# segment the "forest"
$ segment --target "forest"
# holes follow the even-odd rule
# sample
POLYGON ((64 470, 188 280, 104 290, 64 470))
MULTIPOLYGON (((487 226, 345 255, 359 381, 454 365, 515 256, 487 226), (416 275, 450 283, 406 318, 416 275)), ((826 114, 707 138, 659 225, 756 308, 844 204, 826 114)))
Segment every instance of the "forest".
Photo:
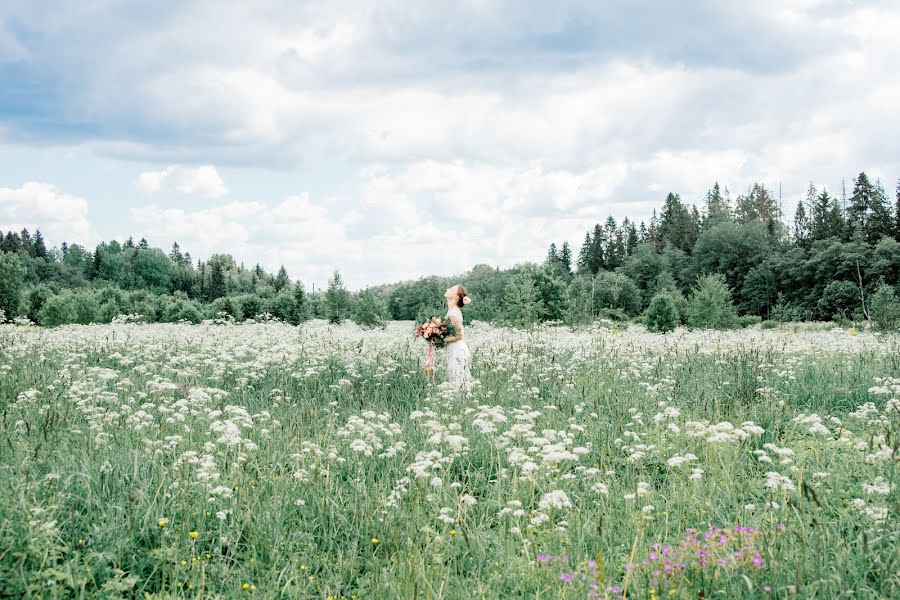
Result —
POLYGON ((387 320, 423 319, 443 312, 442 293, 450 283, 462 281, 476 301, 467 307, 467 319, 528 326, 544 322, 584 324, 600 319, 644 322, 651 330, 666 331, 678 326, 728 328, 764 322, 824 320, 847 321, 889 329, 900 327, 900 183, 893 203, 879 180, 873 181, 863 171, 837 195, 811 184, 791 219, 784 216, 777 196, 759 182, 735 198, 716 182, 696 206, 669 192, 659 210, 640 223, 611 216, 587 230, 577 252, 569 242, 551 243, 542 264, 524 262, 506 270, 480 263, 466 273, 385 284, 350 293, 337 270, 326 289, 310 293, 300 280, 292 280, 284 267, 272 275, 258 265, 249 268, 227 253, 196 262, 175 243, 168 252, 151 246, 146 239, 104 242, 91 249, 66 241, 49 249, 40 231, 0 232, 0 319, 24 319, 48 327, 71 323, 105 323, 124 318, 154 322, 199 322, 206 319, 276 319, 296 325, 312 317, 338 322, 349 318, 364 326, 380 326, 387 320))

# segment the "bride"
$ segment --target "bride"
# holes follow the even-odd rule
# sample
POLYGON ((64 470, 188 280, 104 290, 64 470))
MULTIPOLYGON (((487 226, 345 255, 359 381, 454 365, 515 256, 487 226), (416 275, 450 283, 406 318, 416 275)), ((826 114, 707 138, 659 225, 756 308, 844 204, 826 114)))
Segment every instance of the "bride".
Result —
POLYGON ((464 286, 457 284, 447 289, 444 296, 448 303, 448 312, 446 316, 452 323, 456 330, 456 335, 446 337, 447 349, 447 364, 450 385, 455 389, 463 390, 467 393, 472 392, 473 382, 470 370, 471 358, 471 353, 463 337, 463 321, 461 308, 471 301, 464 286))

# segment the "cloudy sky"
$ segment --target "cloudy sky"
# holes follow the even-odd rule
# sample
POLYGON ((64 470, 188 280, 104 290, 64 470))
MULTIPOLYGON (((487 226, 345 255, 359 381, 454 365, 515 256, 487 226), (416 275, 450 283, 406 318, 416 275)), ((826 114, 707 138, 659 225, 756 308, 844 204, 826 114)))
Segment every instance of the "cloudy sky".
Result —
POLYGON ((550 241, 570 240, 577 248, 588 226, 607 217, 645 219, 670 190, 695 203, 717 179, 736 196, 756 180, 782 191, 789 213, 810 181, 836 189, 863 169, 893 191, 900 172, 900 71, 900 3, 843 0, 653 1, 631 2, 496 0, 346 2, 156 0, 153 4, 108 0, 4 0, 0 5, 0 230, 40 227, 51 244, 143 236, 165 249, 174 241, 200 259, 220 250, 272 270, 284 263, 292 277, 321 286, 336 266, 354 290, 373 283, 463 271, 478 263, 506 266, 543 257, 550 241))

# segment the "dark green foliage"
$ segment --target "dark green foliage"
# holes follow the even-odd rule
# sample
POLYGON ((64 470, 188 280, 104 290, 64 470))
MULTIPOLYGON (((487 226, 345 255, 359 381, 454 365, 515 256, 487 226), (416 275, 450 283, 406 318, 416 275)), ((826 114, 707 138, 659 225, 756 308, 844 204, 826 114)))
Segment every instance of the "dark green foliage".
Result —
POLYGON ((263 313, 266 309, 264 301, 258 296, 254 294, 245 294, 234 298, 235 301, 240 304, 242 314, 245 319, 254 319, 263 313))
POLYGON ((671 331, 677 327, 680 320, 676 304, 671 294, 665 292, 661 292, 653 297, 648 308, 645 312, 644 317, 644 321, 645 325, 649 331, 664 333, 671 331))
POLYGON ((886 284, 881 284, 869 300, 870 306, 870 313, 872 320, 878 329, 884 331, 896 331, 900 330, 900 299, 898 299, 895 289, 891 286, 886 284))
POLYGON ((279 292, 285 288, 290 285, 290 280, 288 276, 287 272, 284 266, 281 266, 276 276, 273 281, 272 285, 276 292, 279 292))
POLYGON ((65 292, 61 294, 53 296, 47 299, 38 315, 37 323, 45 327, 55 327, 61 325, 73 323, 77 322, 77 314, 69 292, 65 292))
POLYGON ((820 314, 833 318, 846 319, 851 318, 854 312, 862 308, 860 294, 858 286, 849 281, 833 281, 826 286, 818 303, 820 314))
POLYGON ((677 194, 669 193, 665 200, 660 218, 659 233, 664 246, 672 246, 686 253, 690 253, 698 239, 700 227, 699 216, 694 208, 693 211, 683 204, 677 194))
POLYGON ((219 262, 213 263, 213 266, 210 275, 210 280, 206 296, 208 301, 213 301, 226 295, 227 291, 223 266, 219 262))
POLYGON ((280 292, 268 300, 266 304, 266 311, 275 317, 284 322, 291 324, 296 324, 296 304, 293 292, 289 289, 282 288, 280 292))
POLYGON ((620 273, 602 272, 596 278, 593 307, 597 313, 601 309, 618 309, 630 316, 635 316, 640 312, 641 304, 640 292, 634 282, 628 277, 620 273))
POLYGON ((21 294, 27 269, 18 255, 10 252, 0 252, 0 308, 8 320, 18 315, 21 294))
POLYGON ((737 316, 735 308, 732 303, 731 292, 723 276, 718 274, 700 276, 688 302, 687 313, 687 324, 693 328, 722 329, 734 328, 737 324, 737 316))
POLYGON ((562 321, 566 314, 568 306, 567 292, 565 282, 548 269, 538 269, 531 272, 539 303, 538 321, 562 321))
MULTIPOLYGON (((738 314, 781 320, 866 318, 866 311, 880 284, 900 285, 900 182, 893 208, 881 183, 861 172, 852 183, 852 192, 833 195, 810 184, 788 228, 780 211, 780 196, 755 183, 732 204, 727 190, 716 183, 700 201, 702 212, 672 192, 646 222, 602 217, 587 229, 576 260, 567 241, 553 243, 542 266, 526 264, 503 270, 483 263, 455 277, 433 277, 372 287, 373 298, 383 303, 384 318, 410 320, 445 314, 444 289, 463 281, 474 302, 465 308, 466 320, 533 323, 562 320, 572 324, 645 312, 660 291, 671 295, 681 322, 687 322, 690 286, 705 274, 723 275, 738 314)), ((198 264, 176 242, 166 254, 145 241, 102 242, 92 252, 73 242, 49 248, 40 231, 25 231, 0 233, 0 250, 5 252, 0 272, 15 261, 20 268, 13 277, 0 277, 0 305, 9 319, 20 314, 39 321, 47 302, 57 294, 72 302, 71 311, 60 310, 56 300, 45 315, 47 322, 107 322, 120 314, 141 314, 149 321, 212 318, 221 309, 240 318, 251 318, 268 311, 291 324, 310 318, 356 319, 362 294, 354 300, 342 284, 308 294, 300 283, 292 284, 284 266, 273 276, 257 265, 247 269, 228 254, 217 254, 198 264)))

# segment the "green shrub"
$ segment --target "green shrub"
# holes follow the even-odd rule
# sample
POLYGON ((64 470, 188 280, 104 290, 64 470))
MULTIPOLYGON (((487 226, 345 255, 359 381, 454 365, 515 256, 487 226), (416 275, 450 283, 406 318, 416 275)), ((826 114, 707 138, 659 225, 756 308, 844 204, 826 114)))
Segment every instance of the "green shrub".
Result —
POLYGON ((72 292, 70 297, 76 316, 76 322, 80 324, 88 324, 100 322, 100 307, 93 291, 83 289, 72 292))
POLYGON ((677 327, 680 320, 675 300, 669 293, 662 292, 653 297, 648 308, 645 312, 643 318, 644 323, 649 331, 664 333, 671 331, 677 327))
POLYGON ((870 316, 878 329, 884 331, 897 331, 900 327, 900 302, 893 287, 883 283, 870 298, 870 316))
POLYGON ((266 311, 283 322, 295 324, 296 310, 296 302, 293 292, 289 289, 284 289, 269 300, 266 304, 266 311))
POLYGON ((242 307, 235 297, 219 297, 206 307, 206 313, 208 318, 216 318, 221 311, 233 317, 237 321, 241 321, 243 317, 242 307))
POLYGON ((366 328, 383 328, 385 325, 385 318, 386 308, 380 298, 372 291, 367 289, 359 293, 354 304, 352 318, 355 323, 361 327, 366 328))
POLYGON ((850 281, 832 281, 825 288, 818 302, 818 306, 821 316, 828 318, 840 318, 845 319, 853 317, 854 312, 860 308, 860 295, 858 287, 850 281))
POLYGON ((99 321, 103 323, 109 323, 116 317, 123 313, 122 312, 119 306, 115 301, 111 299, 100 305, 98 316, 99 321))
POLYGON ((52 296, 47 299, 38 315, 38 323, 45 327, 55 327, 76 322, 77 314, 69 292, 65 292, 52 296))
POLYGON ((744 315, 737 318, 737 326, 743 328, 749 327, 758 324, 762 323, 762 317, 755 315, 744 315))
POLYGON ((236 301, 240 304, 243 316, 246 319, 252 319, 265 312, 264 303, 262 299, 258 296, 253 294, 246 294, 236 298, 236 301))
POLYGON ((622 310, 614 308, 605 308, 600 310, 599 310, 596 316, 597 319, 605 319, 618 322, 622 322, 629 321, 631 317, 622 310))
POLYGON ((26 305, 24 314, 33 321, 37 322, 37 316, 45 303, 54 293, 52 289, 46 285, 42 284, 30 289, 25 295, 25 301, 26 305))
POLYGON ((703 276, 699 278, 688 303, 687 314, 688 325, 693 328, 723 329, 734 328, 737 324, 737 315, 732 300, 731 292, 722 275, 716 274, 703 276))
POLYGON ((761 322, 761 328, 764 329, 773 329, 778 327, 779 326, 779 322, 775 320, 765 320, 761 322))
POLYGON ((27 269, 18 255, 11 252, 0 252, 0 308, 4 311, 6 318, 12 320, 18 313, 20 302, 20 296, 25 279, 27 269))
POLYGON ((641 303, 640 292, 633 280, 621 273, 601 272, 596 277, 594 287, 594 310, 595 314, 604 309, 618 309, 631 316, 635 316, 640 313, 641 303))

